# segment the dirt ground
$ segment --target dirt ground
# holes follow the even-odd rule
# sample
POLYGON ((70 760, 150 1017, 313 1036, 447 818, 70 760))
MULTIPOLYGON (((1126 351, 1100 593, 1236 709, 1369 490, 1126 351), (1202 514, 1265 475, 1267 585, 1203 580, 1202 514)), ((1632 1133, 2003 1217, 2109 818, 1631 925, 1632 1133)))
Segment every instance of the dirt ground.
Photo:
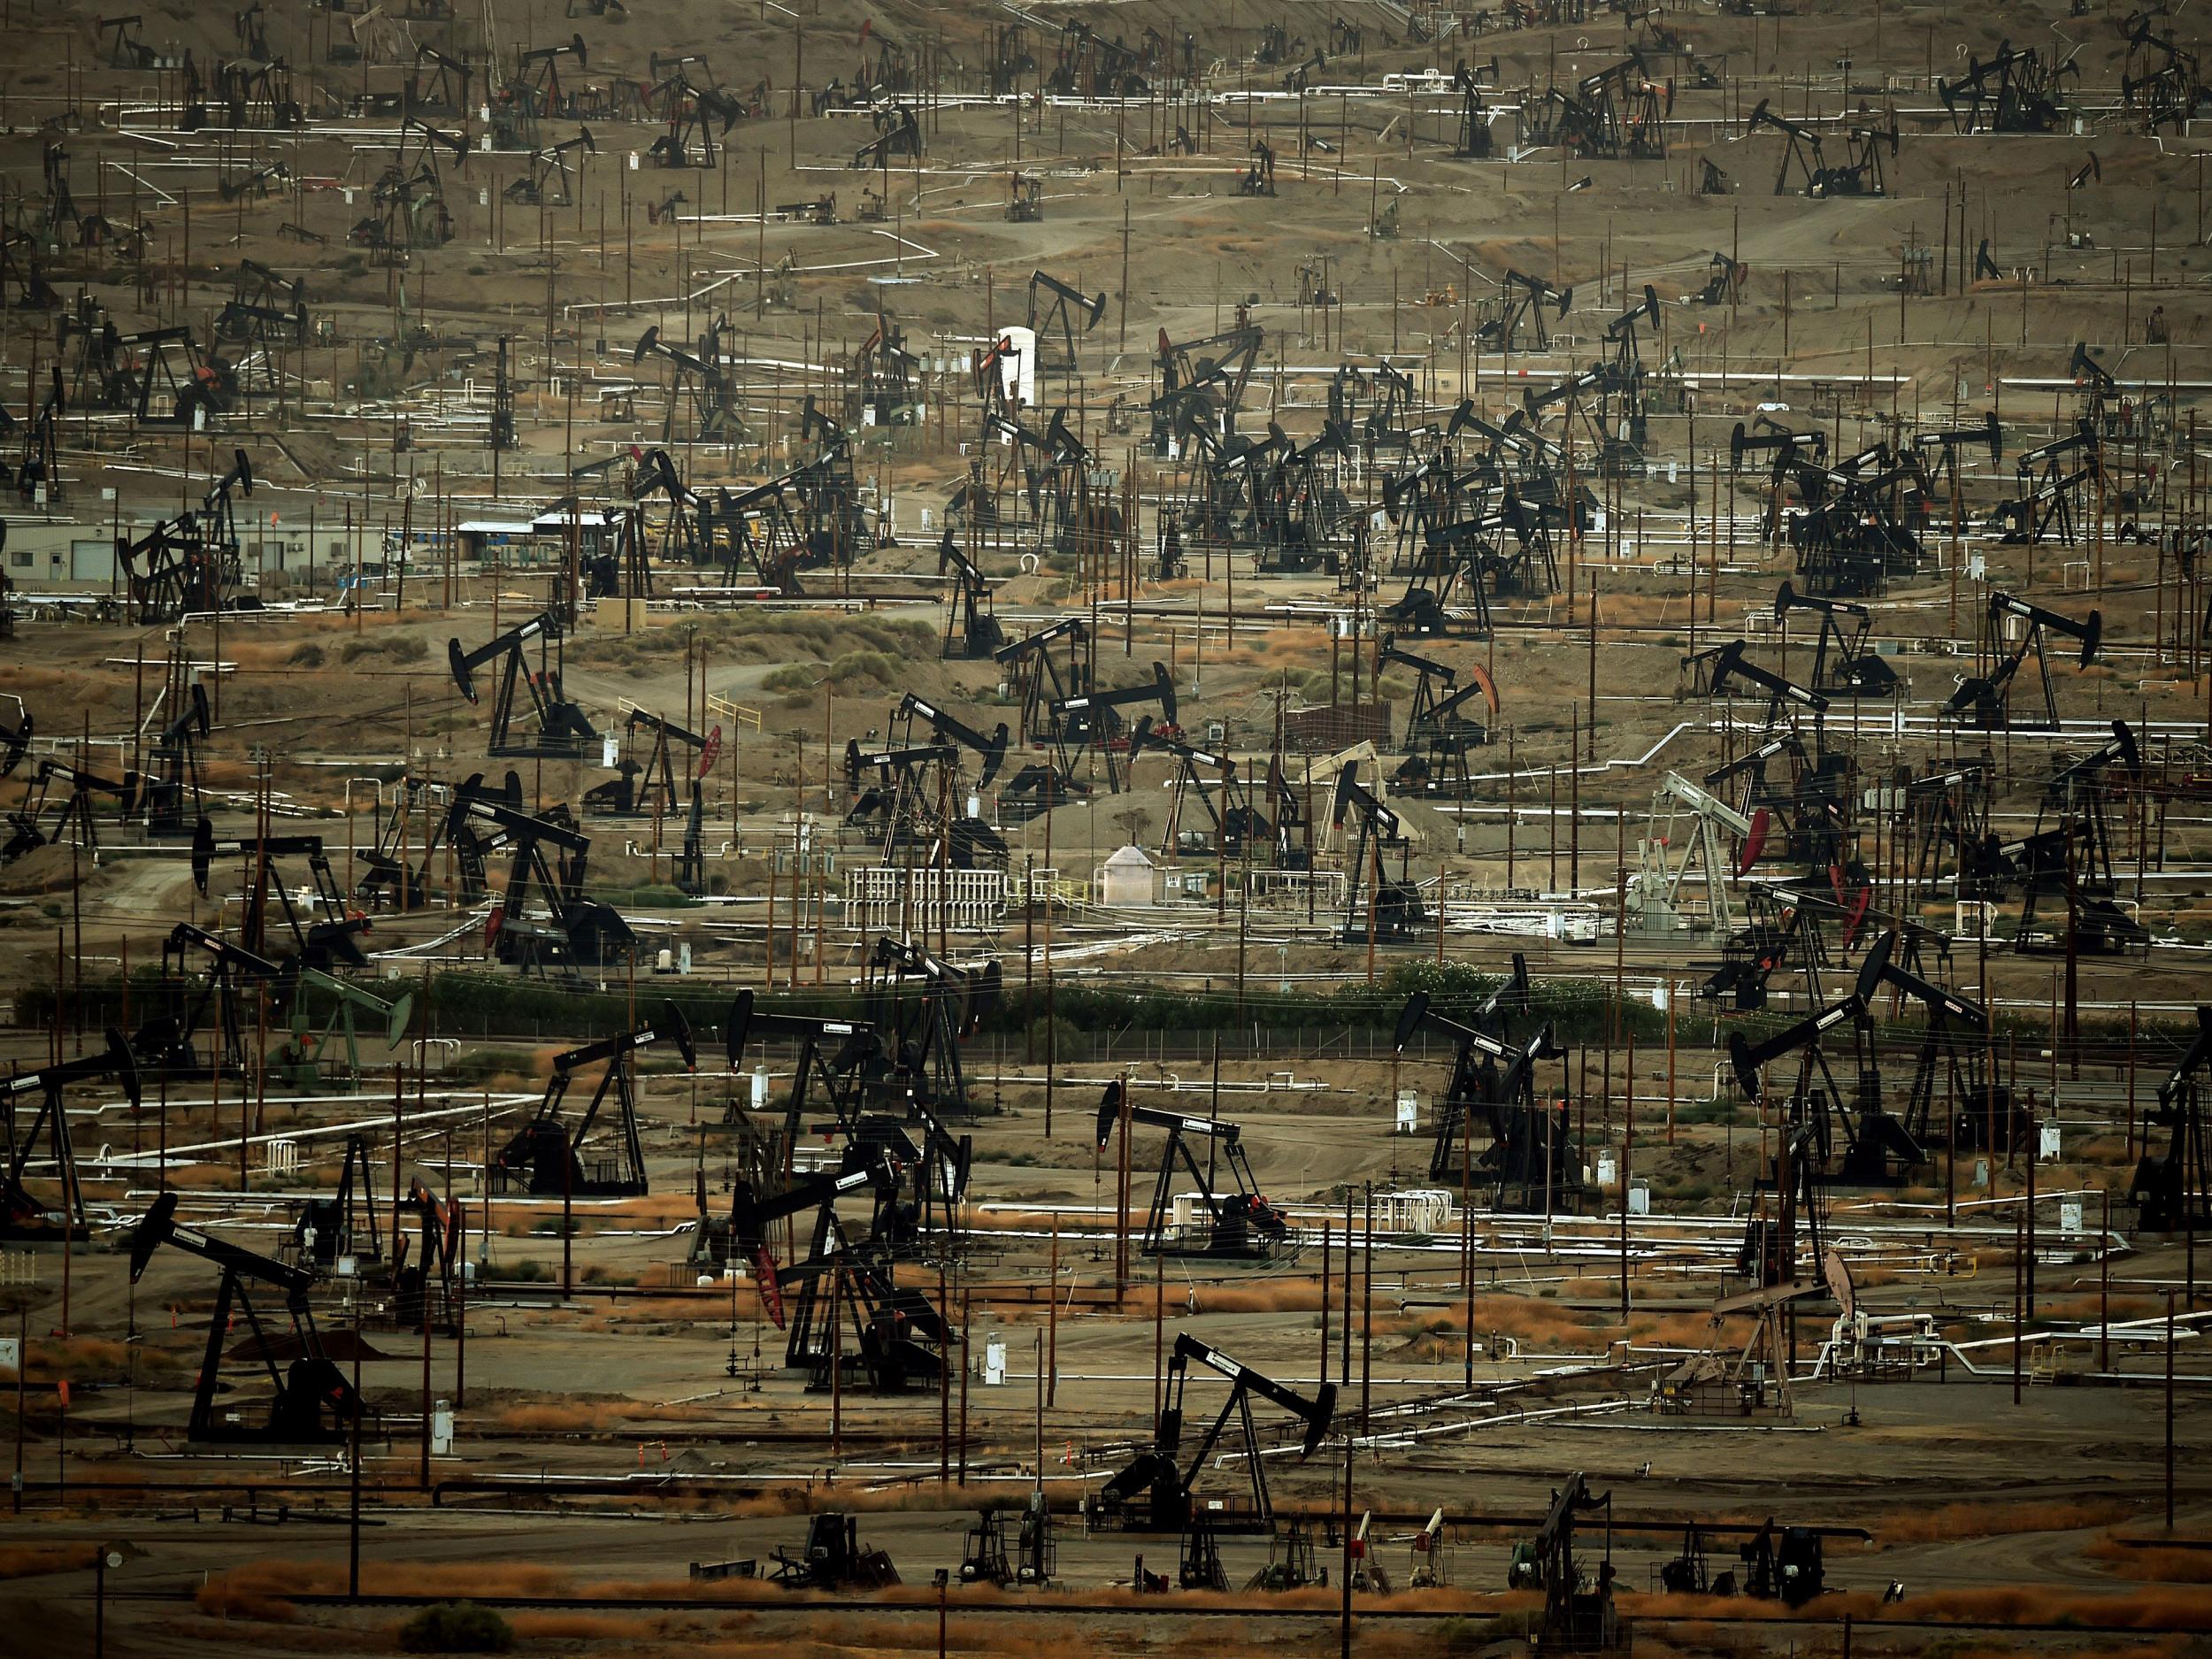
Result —
MULTIPOLYGON (((779 1042, 726 1066, 718 1024, 692 1078, 648 1065, 638 1114, 649 1194, 487 1195, 487 1156, 522 1124, 580 1027, 518 1003, 442 1002, 357 1088, 177 1080, 134 1110, 104 1080, 67 1095, 91 1238, 0 1245, 27 1362, 0 1383, 21 1506, 0 1516, 0 1654, 399 1652, 407 1597, 476 1599, 511 1620, 516 1652, 1522 1652, 1541 1596, 1509 1589, 1509 1567, 1578 1474, 1611 1509, 1578 1519, 1573 1556, 1653 1654, 2187 1655, 2207 1651, 2207 1450, 2193 1237, 2141 1226, 2130 1197, 2193 1008, 2212 999, 2197 404, 2206 381, 2202 140, 2146 131, 2122 93, 2154 59, 2118 8, 1666 6, 1515 27, 1379 4, 550 5, 231 12, 175 4, 142 15, 146 61, 119 67, 90 9, 55 3, 0 23, 0 438, 19 467, 52 374, 58 481, 11 505, 19 552, 33 526, 99 541, 126 515, 194 504, 236 449, 249 542, 307 529, 303 566, 263 566, 265 611, 147 624, 12 564, 18 620, 0 641, 0 726, 19 701, 35 741, 0 804, 27 810, 43 760, 146 771, 173 658, 202 664, 211 707, 198 783, 224 839, 282 826, 322 836, 349 892, 404 775, 446 786, 512 765, 533 807, 572 806, 610 774, 584 760, 495 760, 446 657, 514 626, 553 598, 557 549, 496 568, 465 558, 452 531, 552 509, 624 506, 632 466, 661 447, 690 489, 738 491, 810 460, 809 397, 850 425, 872 547, 789 604, 700 597, 723 576, 665 560, 627 619, 602 602, 559 646, 563 691, 601 733, 634 707, 722 729, 702 784, 705 892, 673 887, 680 818, 588 816, 591 889, 614 896, 650 950, 690 952, 680 986, 649 971, 575 987, 626 997, 830 996, 858 985, 876 938, 794 895, 795 818, 831 902, 843 872, 885 861, 853 826, 847 741, 894 742, 902 695, 987 731, 1021 722, 1005 670, 947 654, 950 590, 935 556, 970 462, 1018 495, 1018 458, 983 432, 971 355, 1031 316, 1033 272, 1104 296, 1076 366, 1041 371, 1034 424, 1062 407, 1128 518, 1113 557, 1086 565, 1025 520, 964 545, 1009 640, 1075 617, 1093 628, 1101 687, 1137 687, 1164 664, 1193 741, 1263 772, 1280 723, 1313 710, 1391 703, 1402 733, 1414 676, 1379 663, 1378 613, 1410 577, 1379 559, 1372 585, 1262 572, 1249 546, 1193 548, 1164 579, 1151 556, 1194 491, 1194 467, 1147 450, 1158 344, 1263 331, 1238 429, 1323 432, 1333 375, 1389 362, 1413 378, 1413 419, 1487 420, 1606 355, 1609 325, 1653 290, 1641 358, 1682 390, 1649 417, 1647 466, 1595 476, 1604 515, 1563 548, 1556 591, 1491 597, 1493 627, 1400 641, 1496 683, 1463 800, 1386 792, 1409 833, 1392 874, 1459 895, 1432 935, 1370 945, 1340 899, 1247 902, 1243 871, 1161 849, 1179 809, 1164 761, 1019 822, 962 762, 1014 872, 1072 885, 933 942, 1010 993, 1193 998, 1189 1018, 1044 1020, 979 1033, 964 1048, 974 1140, 956 1251, 934 1238, 899 1271, 963 1333, 946 1390, 833 1389, 783 1365, 784 1333, 749 1275, 703 1274, 687 1260, 703 1212, 719 1219, 740 1172, 735 1141, 699 1127, 748 1116, 757 1060, 781 1091, 795 1052, 779 1042), (1788 1411, 1661 1409, 1661 1385, 1686 1359, 1747 1360, 1762 1322, 1726 1301, 1748 1221, 1774 1203, 1777 1103, 1734 1087, 1727 1053, 1820 1000, 1793 967, 1762 1024, 1697 999, 1720 945, 1615 924, 1687 844, 1654 792, 1669 772, 1696 780, 1763 734, 1765 702, 1696 693, 1686 658, 1746 636, 1770 668, 1809 674, 1812 637, 1774 624, 1792 550, 1763 540, 1764 463, 1731 465, 1744 422, 1820 429, 1832 460, 1932 429, 2002 422, 2003 454, 1961 448, 1957 500, 1978 527, 2017 487, 2016 457, 2076 429, 2078 344, 2111 375, 2102 476, 2066 545, 1931 530, 1924 558, 1870 603, 1895 699, 1838 703, 1808 741, 1850 754, 1880 925, 1933 927, 1934 977, 1998 1011, 1985 1056, 2060 1144, 2054 1156, 1979 1157, 1940 1146, 1905 1184, 1825 1193, 1824 1237, 1850 1275, 1852 1310, 1808 1288, 1779 1343, 1793 1363, 1788 1411), (373 1325, 363 1381, 361 1588, 349 1579, 344 1447, 212 1448, 187 1438, 215 1274, 173 1248, 132 1278, 131 1227, 165 1186, 182 1221, 273 1253, 364 1138, 388 1228, 395 1174, 464 1202, 466 1339, 373 1325), (1620 995, 1544 1063, 1594 1188, 1575 1214, 1455 1205, 1392 1219, 1436 1187, 1431 1148, 1454 1050, 1425 1033, 1395 1051, 1341 1001, 1437 963, 1504 972, 1513 950, 1548 996, 1620 995), (2142 784, 2115 799, 2112 887, 2151 938, 2132 956, 1980 951, 1951 895, 1917 880, 1878 791, 1986 754, 1992 832, 2038 828, 2066 762, 2129 722, 2142 784), (1083 1502, 1148 1443, 1179 1333, 1310 1396, 1338 1383, 1332 1431, 1310 1457, 1279 1408, 1253 1404, 1275 1535, 1224 1532, 1228 1592, 1136 1595, 1146 1572, 1178 1575, 1177 1534, 1087 1530, 1083 1502), (1228 1120, 1290 1233, 1265 1259, 1154 1256, 1128 1237, 1097 1110, 1110 1081, 1140 1104, 1228 1120), (243 357, 243 383, 204 431, 101 408, 69 317, 188 330, 204 359, 249 260, 302 285, 305 342, 243 357), (2024 729, 2043 690, 2032 662, 2014 688, 2014 729, 1962 732, 1939 710, 1990 656, 1985 598, 2000 590, 2102 630, 2087 666, 2053 636, 2055 733, 2024 729), (1576 86, 1636 47, 1660 93, 1665 157, 1589 160, 1521 144, 1549 88, 1576 86), (1701 1528, 1714 1573, 1770 1522, 1825 1529, 1826 1594, 1757 1599, 1661 1594, 1662 1566, 1701 1528), (902 1587, 812 1601, 743 1578, 695 1582, 687 1569, 799 1551, 809 1516, 856 1512, 902 1587), (2001 48, 2071 58, 2051 133, 1960 133, 1939 83, 2001 48), (1140 46, 1187 29, 1199 80, 1119 99, 1043 95, 1068 19, 1140 46), (995 1591, 959 1581, 968 1527, 1042 1486, 1057 1520, 1048 1588, 995 1591), (812 93, 909 59, 926 152, 880 170, 848 165, 875 129, 865 109, 812 112, 812 93), (211 93, 219 64, 282 59, 297 126, 177 120, 186 50, 211 93), (349 237, 394 164, 437 176, 451 235, 388 261, 349 237), (719 134, 710 167, 654 164, 672 60, 755 110, 719 134), (1746 122, 1763 103, 1837 158, 1877 130, 1879 196, 1771 188, 1788 140, 1746 122), (915 425, 863 426, 848 403, 867 341, 898 327, 918 362, 915 425), (1212 879, 1202 896, 1109 910, 1089 892, 1100 863, 1132 841, 1212 879), (731 365, 733 427, 703 435, 669 357, 640 349, 647 331, 731 365), (1572 290, 1507 353, 1482 334, 1511 271, 1572 290), (402 126, 419 47, 475 65, 467 106, 402 126), (1487 930, 1537 893, 1595 919, 1587 942, 1487 930), (1494 154, 1454 156, 1456 63, 1479 75, 1494 154), (511 119, 525 88, 593 88, 611 114, 511 119), (1247 1589, 1301 1526, 1328 1585, 1247 1589), (1341 1624, 1346 1517, 1392 1588, 1361 1587, 1341 1624), (1025 23, 1031 61, 995 100, 993 32, 1025 23), (503 342, 516 443, 487 443, 503 342), (77 213, 110 230, 56 229, 50 146, 77 213), (424 1402, 449 1402, 454 1438, 424 1452, 424 1402), (1016 175, 1041 180, 1041 219, 1005 212, 1016 175), (1740 261, 1732 300, 1695 303, 1718 261, 1740 261), (62 305, 18 303, 35 263, 62 305), (778 212, 835 192, 837 223, 778 212), (1240 194, 1263 142, 1273 193, 1240 194)), ((55 987, 144 996, 180 920, 235 935, 242 872, 219 859, 203 888, 188 845, 103 811, 98 849, 58 841, 0 865, 4 1050, 22 1070, 97 1049, 105 1012, 41 1027, 55 987)), ((488 901, 375 916, 377 995, 511 978, 485 944, 488 901)), ((1287 753, 1325 879, 1355 870, 1356 831, 1287 753)), ((1249 1476, 1235 1419, 1193 1490, 1233 1518, 1249 1476)), ((1923 1034, 1885 995, 1877 1048, 1899 1110, 1923 1034)), ((1127 1228, 1141 1235, 1164 1135, 1132 1132, 1127 1228)), ((1348 515, 1380 510, 1389 457, 1337 474, 1348 515)), ((1229 1397, 1222 1373, 1193 1371, 1184 1449, 1229 1397)), ((355 1286, 320 1282, 310 1300, 349 1353, 355 1286)), ((250 1416, 263 1387, 227 1333, 227 1405, 250 1416)), ((1839 995, 1876 934, 1831 940, 1826 994, 1839 995)))

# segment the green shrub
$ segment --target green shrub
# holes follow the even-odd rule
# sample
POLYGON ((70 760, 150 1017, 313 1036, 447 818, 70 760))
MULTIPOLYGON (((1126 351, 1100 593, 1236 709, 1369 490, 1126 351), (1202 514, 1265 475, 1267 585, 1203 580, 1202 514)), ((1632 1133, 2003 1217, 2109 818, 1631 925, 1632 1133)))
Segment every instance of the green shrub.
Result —
POLYGON ((325 654, 320 647, 311 642, 302 642, 288 655, 288 661, 291 665, 315 670, 323 666, 326 660, 325 654))
POLYGON ((829 677, 833 685, 841 692, 849 691, 861 682, 887 687, 895 683, 901 672, 900 664, 888 654, 880 650, 867 649, 846 652, 830 664, 829 677))
POLYGON ((776 693, 810 691, 817 680, 818 664, 792 664, 773 671, 763 680, 764 689, 776 693))
POLYGON ((402 1650, 411 1653, 501 1653, 512 1649, 514 1635, 506 1620, 491 1609, 464 1601, 437 1604, 423 1609, 401 1627, 398 1639, 402 1650))

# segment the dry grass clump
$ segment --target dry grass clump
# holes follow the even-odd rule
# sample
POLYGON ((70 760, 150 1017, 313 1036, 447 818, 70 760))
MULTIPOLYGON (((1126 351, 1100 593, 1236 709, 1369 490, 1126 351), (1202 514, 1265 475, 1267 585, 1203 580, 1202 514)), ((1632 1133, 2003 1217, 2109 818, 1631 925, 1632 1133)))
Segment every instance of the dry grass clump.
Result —
MULTIPOLYGON (((421 1595, 456 1599, 552 1596, 575 1594, 573 1579, 567 1572, 520 1563, 480 1562, 444 1563, 415 1561, 364 1562, 360 1584, 365 1594, 421 1595)), ((200 1611, 217 1617, 289 1622, 297 1617, 297 1607, 287 1598, 300 1594, 338 1595, 348 1589, 345 1562, 313 1562, 294 1559, 263 1559, 213 1575, 196 1593, 194 1602, 200 1611)))
POLYGON ((2175 1540, 2171 1548, 2155 1544, 2134 1545, 2110 1534, 2093 1541, 2083 1552, 2090 1558, 2108 1563, 2119 1576, 2129 1578, 2183 1584, 2212 1583, 2212 1548, 2183 1546, 2201 1544, 2201 1540, 2175 1540))
POLYGON ((2007 1503, 1955 1503, 1934 1508, 1916 1507, 1898 1510, 1869 1524, 1879 1547, 1946 1540, 2077 1530, 2109 1525, 2132 1513, 2136 1506, 2120 1501, 2051 1501, 2007 1503))
POLYGON ((1517 1296, 1478 1295, 1475 1319, 1479 1332, 1510 1337, 1524 1344, 1574 1343, 1588 1346, 1598 1333, 1596 1322, 1544 1300, 1517 1296))
POLYGON ((123 1342, 88 1337, 33 1339, 27 1346, 30 1374, 50 1378, 65 1378, 73 1382, 123 1379, 128 1368, 129 1351, 123 1342))
POLYGON ((50 1573, 88 1569, 93 1563, 98 1546, 88 1541, 0 1546, 0 1579, 12 1579, 50 1573))

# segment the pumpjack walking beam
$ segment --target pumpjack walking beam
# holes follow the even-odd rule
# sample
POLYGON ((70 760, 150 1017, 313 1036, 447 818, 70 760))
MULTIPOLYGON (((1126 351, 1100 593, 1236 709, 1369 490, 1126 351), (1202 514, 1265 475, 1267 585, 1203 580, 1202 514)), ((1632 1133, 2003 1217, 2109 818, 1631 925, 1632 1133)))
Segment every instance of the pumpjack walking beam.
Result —
POLYGON ((1831 706, 1828 696, 1799 685, 1782 675, 1750 661, 1746 657, 1747 642, 1739 639, 1719 648, 1709 656, 1710 694, 1717 698, 1726 694, 1738 680, 1767 695, 1768 710, 1764 725, 1770 728, 1780 719, 1785 704, 1801 709, 1813 715, 1817 725, 1831 706))
POLYGON ((1930 980, 1895 960, 1900 937, 1894 931, 1874 947, 1875 973, 1861 973, 1861 985, 1888 986, 1923 1006, 1924 1025, 1914 1079, 1901 1120, 1906 1135, 1919 1147, 1932 1146, 1938 1083, 1945 1083, 1955 1109, 1953 1143, 1956 1148, 2016 1151, 2012 1097, 2009 1088, 1987 1072, 1984 1064, 1990 1019, 1986 1006, 1930 980))
POLYGON ((1022 712, 1018 728, 1026 741, 1058 741, 1060 720, 1051 713, 1070 697, 1086 692, 1092 682, 1094 664, 1089 626, 1082 618, 1068 618, 998 649, 993 657, 1021 688, 1022 712), (1053 656, 1054 648, 1064 641, 1067 651, 1065 674, 1053 656))
POLYGON ((240 943, 257 952, 266 949, 272 896, 290 935, 296 961, 310 968, 365 967, 368 964, 357 941, 357 935, 368 931, 368 920, 350 915, 320 835, 288 835, 218 840, 204 816, 195 829, 191 861, 195 887, 203 897, 210 896, 210 883, 218 858, 242 857, 249 864, 243 894, 245 910, 240 928, 240 943), (307 858, 314 893, 315 918, 303 921, 288 886, 279 877, 274 861, 293 856, 307 858))
POLYGON ((1386 875, 1382 858, 1386 845, 1407 846, 1400 817, 1356 779, 1357 762, 1348 762, 1339 771, 1332 795, 1331 822, 1340 829, 1348 813, 1356 816, 1360 826, 1357 849, 1347 862, 1347 902, 1340 938, 1347 943, 1368 938, 1371 926, 1377 942, 1403 941, 1423 930, 1426 911, 1418 887, 1407 879, 1402 861, 1400 878, 1394 881, 1386 875), (1373 887, 1370 910, 1362 907, 1363 888, 1371 878, 1373 887))
POLYGON ((942 960, 918 944, 879 934, 868 964, 866 990, 873 1025, 885 1034, 892 1063, 891 1081, 923 1104, 946 1112, 969 1110, 959 1048, 998 1002, 1002 984, 1001 967, 995 958, 978 969, 962 969, 942 960), (906 982, 918 979, 923 983, 910 1006, 906 982))
POLYGON ((180 967, 188 954, 197 950, 208 958, 208 979, 198 995, 183 1005, 181 1021, 163 1014, 148 1021, 132 1039, 133 1050, 148 1067, 160 1067, 173 1075, 204 1072, 242 1078, 247 1067, 246 1022, 242 1003, 248 985, 275 986, 284 974, 282 965, 189 923, 178 923, 170 930, 163 947, 163 974, 167 980, 172 963, 180 967), (211 1009, 214 1021, 211 1053, 203 1060, 193 1041, 207 1023, 211 1009))
POLYGON ((888 1068, 884 1041, 875 1026, 864 1022, 787 1015, 756 1009, 753 991, 745 988, 734 997, 726 1025, 727 1067, 733 1076, 742 1071, 747 1052, 757 1041, 778 1038, 795 1040, 800 1046, 785 1104, 784 1148, 787 1163, 803 1130, 803 1118, 818 1089, 840 1133, 854 1134, 864 1103, 864 1086, 888 1068))
POLYGON ((939 549, 939 575, 952 574, 956 586, 949 597, 941 655, 947 659, 977 659, 995 654, 1003 643, 1003 632, 992 611, 992 591, 985 576, 957 546, 955 531, 948 526, 939 549))
POLYGON ((1172 679, 1164 663, 1154 663, 1151 680, 1129 687, 1081 693, 1055 701, 1048 710, 1056 733, 1062 771, 1071 771, 1064 751, 1068 746, 1094 747, 1105 758, 1110 793, 1120 793, 1122 783, 1111 741, 1123 729, 1122 710, 1147 703, 1156 704, 1161 712, 1160 726, 1175 726, 1179 705, 1172 679))
POLYGON ((769 1229, 777 1223, 808 1211, 829 1211, 840 1200, 864 1191, 875 1195, 879 1207, 895 1187, 895 1171, 879 1154, 863 1162, 849 1156, 846 1167, 800 1179, 772 1197, 757 1194, 744 1179, 734 1183, 729 1226, 729 1257, 748 1263, 755 1272, 765 1310, 777 1329, 787 1328, 781 1290, 788 1276, 778 1263, 769 1240, 769 1229))
POLYGON ((2001 857, 2009 857, 2024 894, 2016 948, 2022 950, 2063 949, 2078 954, 2116 955, 2149 948, 2149 935, 2140 921, 2120 906, 2114 869, 2113 840, 2107 808, 2117 787, 2111 775, 2116 767, 2131 787, 2140 783, 2143 759, 2132 731, 2124 721, 2114 720, 2108 741, 2062 768, 2045 787, 2032 833, 2022 843, 1999 849, 2001 857), (2067 904, 2063 940, 2051 940, 2035 926, 2040 900, 2055 895, 2067 904))
POLYGON ((1730 1034, 1730 1059, 1740 1086, 1755 1100, 1768 1099, 1763 1069, 1793 1053, 1801 1056, 1796 1081, 1787 1103, 1788 1121, 1810 1132, 1806 1154, 1827 1179, 1849 1186, 1896 1186, 1929 1162, 1925 1145, 1882 1106, 1879 1076, 1864 1040, 1868 995, 1878 991, 1888 966, 1888 952, 1878 946, 1869 953, 1852 993, 1755 1044, 1739 1031, 1730 1034), (1857 1070, 1848 1094, 1839 1085, 1822 1046, 1826 1034, 1847 1025, 1852 1030, 1857 1070))
POLYGON ((1176 739, 1155 733, 1149 714, 1141 717, 1130 737, 1126 761, 1133 788, 1136 764, 1146 752, 1156 750, 1174 758, 1179 765, 1170 787, 1170 803, 1159 842, 1163 856, 1172 856, 1181 841, 1181 812, 1186 799, 1194 796, 1212 827, 1214 842, 1226 857, 1240 856, 1247 836, 1256 834, 1262 840, 1270 832, 1248 798, 1249 791, 1238 790, 1235 764, 1228 757, 1197 749, 1176 739), (1218 791, 1219 804, 1210 791, 1218 791))
POLYGON ((151 751, 150 771, 142 781, 141 800, 149 836, 171 837, 196 833, 196 826, 206 824, 196 745, 211 733, 210 709, 204 687, 196 680, 175 714, 160 733, 151 751))

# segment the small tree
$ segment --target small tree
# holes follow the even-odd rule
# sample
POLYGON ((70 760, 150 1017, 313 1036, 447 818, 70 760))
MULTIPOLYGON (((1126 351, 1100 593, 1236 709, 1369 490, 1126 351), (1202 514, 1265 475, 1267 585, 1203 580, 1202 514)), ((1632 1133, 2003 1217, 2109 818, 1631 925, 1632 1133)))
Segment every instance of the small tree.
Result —
POLYGON ((1128 835, 1128 845, 1138 846, 1149 829, 1149 814, 1142 809, 1133 808, 1114 816, 1113 822, 1124 828, 1128 835))
POLYGON ((435 1604, 423 1609, 400 1628, 398 1644, 404 1652, 425 1654, 468 1653, 504 1653, 513 1648, 514 1634, 506 1620, 492 1609, 465 1601, 435 1604))

